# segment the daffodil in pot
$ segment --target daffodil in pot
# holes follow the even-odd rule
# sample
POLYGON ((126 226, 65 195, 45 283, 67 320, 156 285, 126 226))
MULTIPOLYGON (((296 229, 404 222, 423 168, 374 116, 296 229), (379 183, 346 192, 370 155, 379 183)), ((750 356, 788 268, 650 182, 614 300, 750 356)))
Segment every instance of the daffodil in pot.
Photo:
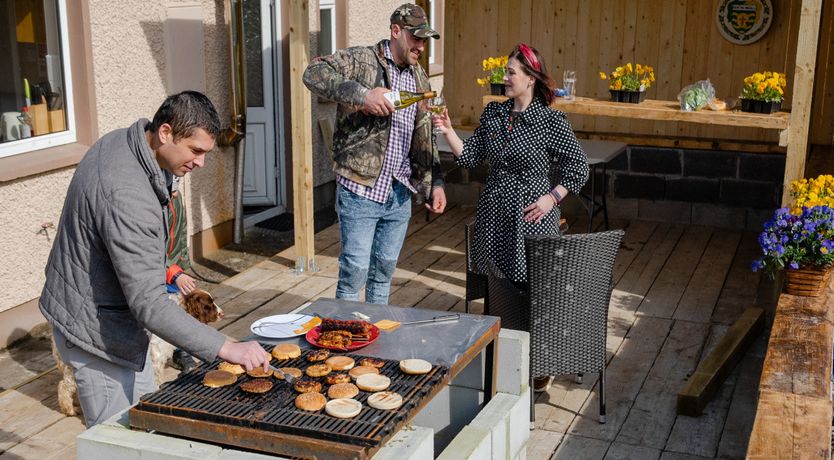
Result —
POLYGON ((768 114, 780 111, 782 102, 784 97, 784 88, 786 85, 786 79, 785 74, 771 71, 757 72, 749 76, 744 79, 744 84, 740 98, 742 111, 746 112, 763 113, 768 114))
POLYGON ((611 101, 618 102, 639 103, 645 99, 646 90, 655 82, 655 75, 653 67, 646 65, 637 64, 633 66, 630 62, 622 66, 616 67, 614 71, 609 74, 602 72, 599 73, 601 80, 609 80, 609 91, 611 95, 611 101))
POLYGON ((504 95, 504 78, 507 68, 508 56, 489 57, 482 61, 482 65, 483 71, 488 72, 484 78, 477 78, 476 81, 480 86, 490 86, 491 94, 496 95, 504 95))
POLYGON ((773 216, 766 224, 758 239, 763 255, 754 261, 752 267, 754 271, 763 270, 773 278, 778 270, 784 270, 785 280, 783 291, 791 295, 817 296, 821 294, 828 284, 834 259, 834 208, 827 206, 802 207, 799 214, 792 213, 790 208, 786 207, 776 210, 773 216))

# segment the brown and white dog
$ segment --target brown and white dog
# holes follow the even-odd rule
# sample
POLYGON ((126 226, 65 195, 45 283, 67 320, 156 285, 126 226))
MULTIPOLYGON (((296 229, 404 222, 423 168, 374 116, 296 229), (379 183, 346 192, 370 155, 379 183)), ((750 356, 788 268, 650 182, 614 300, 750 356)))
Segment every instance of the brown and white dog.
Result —
MULTIPOLYGON (((185 296, 175 294, 171 295, 189 314, 204 324, 211 323, 223 318, 224 312, 215 302, 210 293, 200 289, 195 289, 192 293, 185 296)), ((60 411, 67 416, 75 416, 81 412, 77 394, 77 388, 72 367, 63 362, 55 346, 54 337, 52 337, 52 352, 62 377, 58 384, 58 400, 60 411)), ((149 344, 151 360, 157 386, 161 383, 163 372, 168 360, 172 357, 175 347, 153 334, 149 344)))

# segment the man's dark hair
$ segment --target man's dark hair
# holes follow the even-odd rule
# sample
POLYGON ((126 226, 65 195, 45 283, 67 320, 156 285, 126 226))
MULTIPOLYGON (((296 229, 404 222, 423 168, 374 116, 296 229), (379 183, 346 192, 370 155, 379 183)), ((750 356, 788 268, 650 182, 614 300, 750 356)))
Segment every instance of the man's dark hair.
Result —
POLYGON ((196 129, 200 128, 204 130, 211 136, 215 138, 219 135, 221 128, 218 114, 214 106, 207 96, 197 91, 184 91, 180 93, 168 96, 159 108, 148 128, 151 132, 156 133, 162 124, 169 124, 172 128, 172 133, 175 141, 184 138, 190 137, 196 129))

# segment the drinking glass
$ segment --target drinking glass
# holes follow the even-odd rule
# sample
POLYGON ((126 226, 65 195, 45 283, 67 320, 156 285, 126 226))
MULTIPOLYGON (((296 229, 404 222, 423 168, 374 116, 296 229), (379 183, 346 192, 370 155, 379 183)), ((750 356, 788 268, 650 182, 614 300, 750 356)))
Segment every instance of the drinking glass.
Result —
POLYGON ((563 73, 563 84, 565 92, 566 93, 564 97, 565 100, 575 100, 575 92, 576 72, 573 70, 565 70, 563 73))
MULTIPOLYGON (((437 96, 428 100, 428 107, 431 112, 436 116, 442 117, 444 112, 446 108, 446 104, 444 96, 437 96)), ((443 133, 438 128, 434 128, 433 132, 438 135, 443 133)))

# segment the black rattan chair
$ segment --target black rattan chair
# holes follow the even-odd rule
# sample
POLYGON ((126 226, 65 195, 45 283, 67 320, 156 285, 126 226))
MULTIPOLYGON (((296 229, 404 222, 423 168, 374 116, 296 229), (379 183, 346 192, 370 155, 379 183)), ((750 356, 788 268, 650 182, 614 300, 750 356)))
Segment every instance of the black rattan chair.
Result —
POLYGON ((466 265, 466 282, 465 305, 465 312, 470 313, 470 301, 484 298, 486 305, 487 285, 487 276, 476 269, 472 260, 471 246, 472 242, 472 237, 474 229, 474 222, 470 222, 464 226, 466 265))
POLYGON ((530 331, 530 348, 531 422, 535 419, 534 408, 533 377, 599 372, 600 423, 605 423, 605 379, 607 320, 612 284, 612 270, 624 232, 620 229, 606 232, 557 236, 527 236, 526 241, 526 257, 528 277, 528 291, 521 291, 499 273, 490 270, 488 284, 489 308, 487 314, 501 317, 502 328, 530 331))

